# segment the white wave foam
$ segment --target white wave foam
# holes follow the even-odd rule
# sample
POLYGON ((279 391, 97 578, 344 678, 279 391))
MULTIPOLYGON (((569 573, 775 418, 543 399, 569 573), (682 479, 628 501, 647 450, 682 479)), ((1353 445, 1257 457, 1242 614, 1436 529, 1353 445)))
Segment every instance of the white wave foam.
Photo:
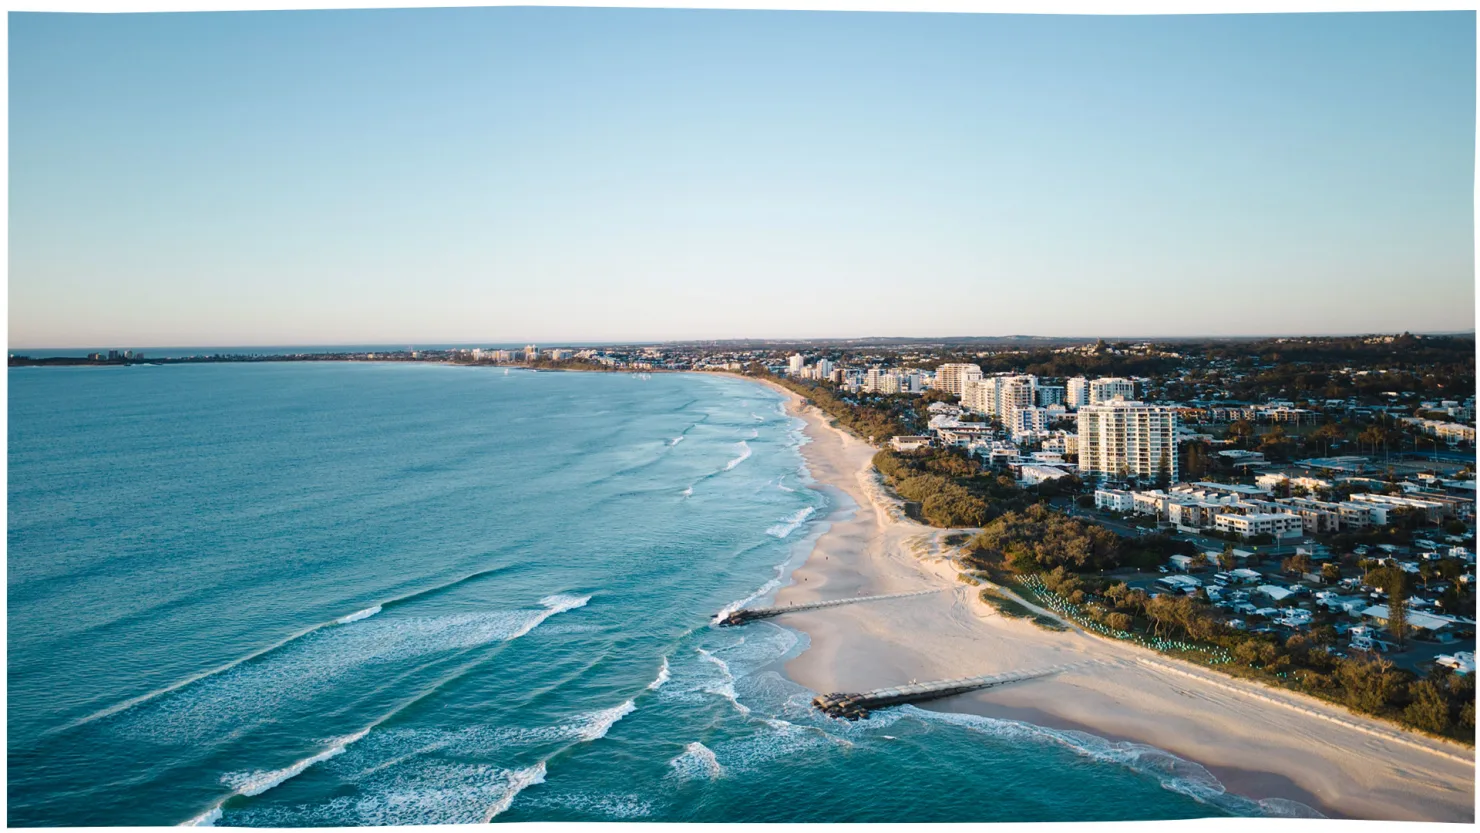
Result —
POLYGON ((676 437, 669 441, 668 445, 671 447, 675 446, 684 440, 686 438, 681 434, 680 436, 676 437))
POLYGON ((713 751, 702 743, 697 741, 687 744, 683 752, 669 762, 676 776, 684 780, 697 780, 702 778, 712 780, 722 777, 725 771, 713 751))
POLYGON ((636 710, 634 701, 628 700, 619 705, 587 715, 585 722, 576 729, 576 734, 579 739, 586 742, 597 740, 605 737, 613 725, 627 715, 636 710))
POLYGON ((756 421, 761 422, 765 422, 764 418, 758 415, 753 412, 749 413, 756 421))
POLYGON ((750 435, 747 439, 756 439, 759 435, 759 430, 753 428, 750 435))
POLYGON ((815 507, 808 506, 767 529, 768 534, 778 538, 786 538, 811 516, 816 512, 815 507))
POLYGON ((671 677, 670 666, 668 658, 664 655, 657 677, 647 686, 647 690, 655 691, 662 687, 671 677))
POLYGON ((340 625, 347 624, 365 619, 375 615, 382 611, 382 606, 378 604, 371 607, 345 616, 335 620, 335 623, 340 625))
POLYGON ((752 455, 752 450, 746 441, 742 440, 738 444, 740 448, 740 455, 731 460, 724 466, 724 470, 728 471, 733 469, 747 459, 752 455))
POLYGON ((751 709, 739 702, 735 686, 735 677, 726 661, 701 648, 696 651, 707 661, 713 664, 720 670, 722 677, 720 681, 704 687, 704 691, 708 693, 718 695, 727 699, 740 714, 747 715, 751 713, 751 709))
POLYGON ((585 606, 593 596, 578 596, 562 594, 557 594, 541 598, 540 602, 547 609, 533 617, 524 625, 508 636, 505 641, 511 641, 527 634, 536 628, 547 619, 559 613, 585 606))
POLYGON ((730 614, 769 594, 781 586, 782 579, 786 566, 785 563, 774 566, 775 576, 754 592, 745 598, 731 603, 720 610, 711 621, 711 625, 716 625, 730 614))
POLYGON ((221 778, 222 782, 233 789, 240 796, 254 796, 265 792, 300 774, 313 765, 344 753, 349 745, 364 737, 370 731, 366 729, 352 735, 336 739, 333 746, 317 754, 296 762, 285 768, 272 771, 258 771, 246 773, 231 773, 221 778))
POLYGON ((326 628, 271 654, 197 681, 123 717, 114 727, 125 734, 176 743, 190 742, 246 729, 257 723, 279 719, 283 712, 308 708, 324 693, 343 686, 353 675, 371 675, 391 664, 449 651, 469 650, 490 643, 519 639, 556 614, 586 605, 591 596, 553 595, 541 600, 544 610, 491 611, 418 618, 379 616, 352 626, 326 628))
POLYGON ((689 497, 693 495, 693 486, 689 486, 681 493, 683 497, 689 497))
POLYGON ((219 804, 207 811, 183 823, 178 826, 196 826, 209 827, 214 826, 215 822, 222 818, 222 810, 219 804))
POLYGON ((546 774, 546 763, 542 761, 532 767, 518 770, 507 771, 507 789, 489 808, 483 820, 485 824, 509 808, 516 797, 524 790, 533 785, 544 783, 546 774))

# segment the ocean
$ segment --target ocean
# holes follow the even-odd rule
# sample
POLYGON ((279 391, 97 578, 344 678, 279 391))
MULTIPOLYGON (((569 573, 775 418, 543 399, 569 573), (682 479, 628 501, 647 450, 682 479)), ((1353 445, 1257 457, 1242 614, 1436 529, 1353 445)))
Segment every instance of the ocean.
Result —
POLYGON ((806 648, 805 636, 774 620, 721 630, 711 624, 718 612, 774 594, 848 498, 814 486, 803 464, 801 422, 784 414, 779 394, 740 379, 696 374, 579 374, 413 364, 285 364, 17 368, 9 370, 9 824, 19 826, 208 824, 293 827, 503 821, 1087 821, 1278 813, 1285 808, 1229 796, 1203 768, 1153 749, 1019 723, 900 707, 854 724, 813 714, 809 691, 784 677, 783 663, 806 648))

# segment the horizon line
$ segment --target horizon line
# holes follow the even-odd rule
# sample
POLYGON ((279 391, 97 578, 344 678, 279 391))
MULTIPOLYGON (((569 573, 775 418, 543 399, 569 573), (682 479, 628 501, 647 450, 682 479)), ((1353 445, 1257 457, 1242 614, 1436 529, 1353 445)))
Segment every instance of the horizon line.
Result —
MULTIPOLYGON (((1443 337, 1475 336, 1476 329, 1465 330, 1401 331, 1351 331, 1320 333, 1283 332, 1206 335, 1083 335, 1064 336, 1023 334, 954 336, 896 336, 876 335, 854 336, 750 336, 593 340, 523 339, 485 339, 415 340, 405 341, 407 349, 417 349, 419 344, 428 347, 448 347, 464 345, 544 344, 552 346, 611 346, 685 344, 705 342, 787 342, 807 343, 887 341, 961 343, 986 340, 1097 341, 1182 342, 1287 338, 1348 338, 1409 333, 1416 336, 1443 337)), ((124 342, 115 342, 113 347, 85 347, 77 345, 49 346, 8 346, 8 353, 29 350, 96 350, 100 349, 163 350, 246 348, 285 348, 308 347, 317 348, 387 346, 401 344, 403 340, 382 341, 233 344, 163 344, 136 346, 121 346, 124 342)))

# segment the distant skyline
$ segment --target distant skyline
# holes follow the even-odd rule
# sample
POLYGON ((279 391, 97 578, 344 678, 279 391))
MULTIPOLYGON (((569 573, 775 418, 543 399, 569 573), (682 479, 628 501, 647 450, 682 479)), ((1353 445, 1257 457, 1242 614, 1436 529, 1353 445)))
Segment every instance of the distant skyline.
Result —
POLYGON ((112 15, 10 14, 10 348, 665 341, 706 339, 990 336, 1175 337, 1474 331, 1475 18, 1473 12, 1113 17, 569 8, 477 8, 112 15))

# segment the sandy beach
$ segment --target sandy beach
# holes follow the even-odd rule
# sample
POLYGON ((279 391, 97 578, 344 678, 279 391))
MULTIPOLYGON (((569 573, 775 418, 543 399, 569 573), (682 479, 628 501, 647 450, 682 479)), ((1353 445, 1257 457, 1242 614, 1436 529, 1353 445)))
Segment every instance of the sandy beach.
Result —
POLYGON ((816 486, 835 497, 829 528, 777 598, 780 604, 938 588, 939 593, 786 615, 781 621, 808 634, 811 647, 787 666, 788 675, 817 692, 860 691, 907 682, 1071 665, 1050 676, 929 703, 926 708, 1026 722, 1050 730, 1044 734, 1081 752, 1160 771, 1171 765, 1191 781, 1280 807, 1282 801, 1298 801, 1330 817, 1472 823, 1474 816, 1474 756, 1468 748, 1410 733, 1310 698, 1234 678, 1078 631, 1050 632, 1023 620, 1005 617, 977 598, 978 588, 959 582, 942 531, 910 521, 879 485, 869 463, 875 449, 837 427, 791 392, 773 385, 788 397, 788 412, 804 419, 810 441, 801 449, 816 486), (1154 750, 1163 750, 1207 770, 1171 761, 1154 750))

